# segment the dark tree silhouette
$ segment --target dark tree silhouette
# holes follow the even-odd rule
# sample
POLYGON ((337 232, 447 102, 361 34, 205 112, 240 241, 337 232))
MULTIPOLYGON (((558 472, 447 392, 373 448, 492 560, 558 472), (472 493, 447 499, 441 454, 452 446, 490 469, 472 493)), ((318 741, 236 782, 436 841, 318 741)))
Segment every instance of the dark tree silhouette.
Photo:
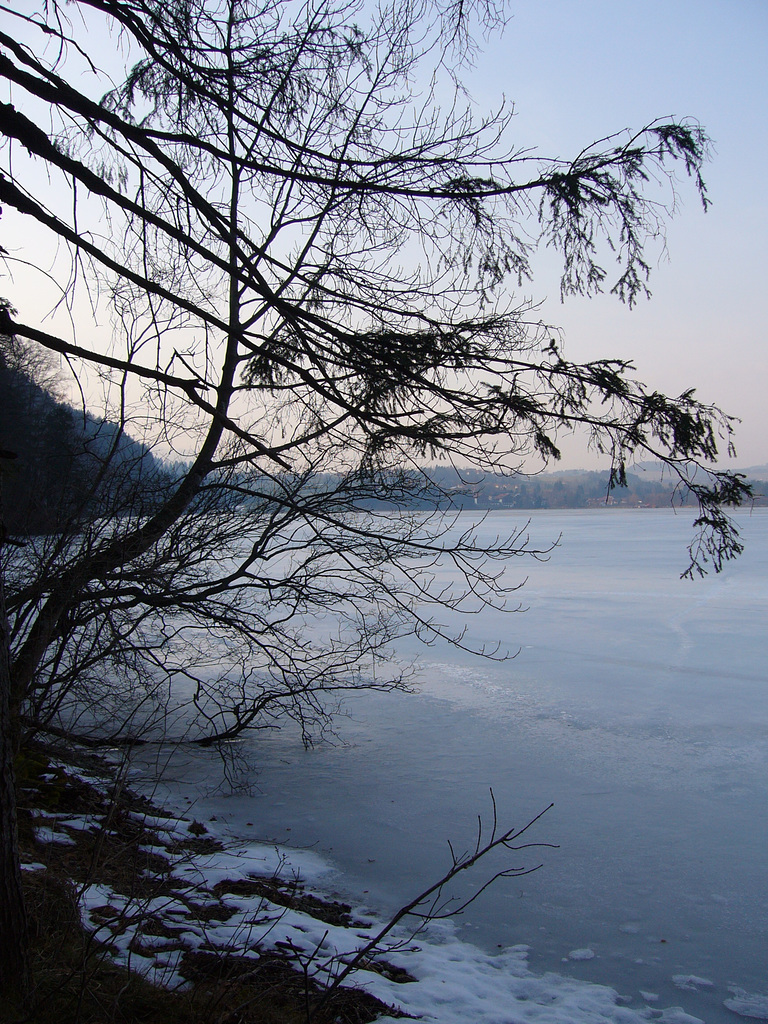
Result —
MULTIPOLYGON (((15 995, 25 996, 28 988, 28 931, 19 860, 14 756, 16 724, 11 716, 10 701, 11 684, 8 623, 5 608, 4 574, 0 573, 0 987, 7 997, 15 995)), ((7 461, 13 458, 13 453, 2 449, 0 453, 0 510, 2 506, 2 487, 4 471, 7 461)), ((0 555, 5 541, 4 528, 0 517, 0 555)))

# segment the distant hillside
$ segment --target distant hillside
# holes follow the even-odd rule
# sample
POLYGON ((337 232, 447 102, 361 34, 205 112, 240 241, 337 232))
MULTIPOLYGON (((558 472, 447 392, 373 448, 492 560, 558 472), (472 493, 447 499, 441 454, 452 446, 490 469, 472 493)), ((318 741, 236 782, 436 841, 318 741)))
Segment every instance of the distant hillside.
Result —
MULTIPOLYGON (((630 470, 643 478, 649 479, 653 478, 669 480, 671 471, 661 462, 646 461, 632 466, 630 470)), ((742 474, 751 481, 768 481, 768 464, 734 468, 730 462, 727 466, 728 470, 742 474)))
POLYGON ((146 446, 133 439, 116 424, 74 409, 55 396, 55 382, 40 372, 40 366, 34 362, 34 355, 17 346, 16 342, 4 338, 0 340, 0 447, 7 455, 2 461, 2 514, 5 527, 11 534, 48 532, 101 515, 116 515, 148 508, 168 481, 168 474, 146 446), (34 373, 43 378, 43 385, 33 378, 34 373))
POLYGON ((768 482, 768 464, 747 467, 738 471, 742 472, 749 480, 768 482))

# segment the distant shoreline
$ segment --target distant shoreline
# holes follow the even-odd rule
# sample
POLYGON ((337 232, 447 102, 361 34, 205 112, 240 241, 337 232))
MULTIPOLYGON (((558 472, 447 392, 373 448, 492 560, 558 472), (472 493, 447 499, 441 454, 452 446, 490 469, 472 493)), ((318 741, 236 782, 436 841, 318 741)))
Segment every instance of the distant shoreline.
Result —
MULTIPOLYGON (((610 487, 610 471, 573 470, 545 472, 535 475, 514 474, 481 476, 467 471, 466 476, 454 468, 441 466, 425 467, 424 477, 431 482, 418 497, 401 503, 371 500, 366 507, 381 508, 397 504, 401 508, 439 508, 491 510, 502 509, 531 511, 541 509, 632 508, 697 508, 698 504, 695 495, 679 482, 672 479, 668 470, 663 475, 655 465, 630 468, 626 475, 626 485, 610 487)), ((755 491, 754 507, 768 506, 768 467, 753 467, 753 473, 743 472, 755 491), (758 475, 760 471, 765 471, 765 478, 758 475)))

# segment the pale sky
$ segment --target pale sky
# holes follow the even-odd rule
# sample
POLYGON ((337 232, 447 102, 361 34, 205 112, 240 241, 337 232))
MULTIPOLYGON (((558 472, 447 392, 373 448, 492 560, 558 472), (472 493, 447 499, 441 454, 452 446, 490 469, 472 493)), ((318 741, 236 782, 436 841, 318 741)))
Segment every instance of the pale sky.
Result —
MULTIPOLYGON (((469 80, 471 94, 482 108, 504 93, 517 109, 513 138, 520 146, 536 146, 543 155, 574 156, 585 144, 626 127, 639 128, 658 116, 695 117, 714 141, 715 154, 705 173, 712 205, 705 215, 694 189, 686 180, 680 182, 681 211, 668 228, 668 260, 660 253, 650 281, 653 297, 629 311, 614 298, 572 299, 560 305, 556 268, 550 256, 541 261, 538 275, 524 293, 537 300, 546 299, 541 316, 565 329, 566 355, 574 360, 615 355, 635 359, 641 380, 674 395, 694 385, 699 396, 742 418, 736 437, 739 467, 768 462, 768 332, 765 306, 768 301, 768 194, 765 181, 768 164, 768 0, 512 0, 513 15, 503 35, 490 41, 469 80)), ((564 465, 586 465, 588 460, 574 449, 568 451, 564 465)))
MULTIPOLYGON (((510 0, 511 19, 504 33, 489 40, 466 81, 478 113, 498 106, 503 93, 516 108, 512 140, 517 147, 535 147, 544 156, 572 157, 593 140, 628 127, 638 129, 657 117, 696 117, 714 140, 715 154, 705 173, 713 206, 705 215, 691 182, 680 181, 681 211, 668 228, 668 254, 656 253, 650 286, 654 296, 630 311, 611 296, 560 302, 556 261, 550 253, 535 260, 535 278, 520 295, 542 303, 541 318, 564 329, 565 354, 575 361, 605 356, 632 358, 644 383, 673 395, 693 386, 701 399, 714 402, 743 421, 736 434, 739 467, 768 462, 768 356, 766 352, 765 279, 768 266, 768 199, 764 182, 768 163, 768 0, 510 0)), ((597 464, 581 446, 566 444, 563 469, 597 464)), ((5 212, 6 239, 14 235, 17 219, 5 212)), ((37 274, 34 287, 46 291, 47 283, 37 274)))

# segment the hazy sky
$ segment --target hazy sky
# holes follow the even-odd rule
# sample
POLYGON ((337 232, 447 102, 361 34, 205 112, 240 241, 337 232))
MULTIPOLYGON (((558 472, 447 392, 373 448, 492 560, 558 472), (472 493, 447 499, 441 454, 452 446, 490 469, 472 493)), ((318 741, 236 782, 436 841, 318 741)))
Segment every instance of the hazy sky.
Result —
MULTIPOLYGON (((765 180, 768 163, 768 0, 512 0, 513 15, 504 34, 490 42, 469 81, 472 97, 483 106, 504 92, 516 108, 515 139, 520 145, 535 146, 545 155, 573 156, 587 143, 626 127, 639 128, 658 116, 695 117, 714 140, 715 155, 705 172, 713 207, 704 215, 694 189, 686 180, 680 182, 681 211, 668 228, 668 259, 660 253, 650 283, 653 296, 630 311, 613 298, 571 299, 560 305, 555 264, 547 257, 526 294, 545 301, 542 317, 565 328, 566 354, 573 359, 612 356, 632 357, 644 382, 672 394, 694 385, 700 396, 743 418, 736 437, 739 465, 768 462, 768 365, 766 304, 768 300, 768 197, 765 180)), ((574 449, 567 457, 571 466, 586 463, 574 449)))
MULTIPOLYGON (((764 181, 768 164, 768 0, 512 0, 508 28, 488 41, 466 83, 479 112, 497 106, 503 93, 516 109, 512 140, 517 146, 536 147, 543 156, 573 157, 588 143, 624 128, 640 128, 658 116, 694 117, 700 121, 715 142, 715 155, 705 172, 713 207, 705 215, 691 182, 680 181, 681 210, 668 229, 668 258, 659 250, 650 284, 654 296, 630 311, 612 297, 559 301, 557 266, 550 253, 535 261, 536 276, 521 294, 542 303, 541 318, 563 328, 567 356, 574 360, 618 356, 635 359, 639 377, 651 386, 675 395, 694 385, 700 397, 743 419, 736 436, 739 466, 768 462, 768 357, 766 353, 766 270, 768 266, 768 200, 764 181)), ((580 446, 566 445, 564 466, 595 465, 580 446)), ((12 236, 17 220, 6 210, 5 229, 12 236)), ((38 274, 34 287, 46 289, 38 274)))

